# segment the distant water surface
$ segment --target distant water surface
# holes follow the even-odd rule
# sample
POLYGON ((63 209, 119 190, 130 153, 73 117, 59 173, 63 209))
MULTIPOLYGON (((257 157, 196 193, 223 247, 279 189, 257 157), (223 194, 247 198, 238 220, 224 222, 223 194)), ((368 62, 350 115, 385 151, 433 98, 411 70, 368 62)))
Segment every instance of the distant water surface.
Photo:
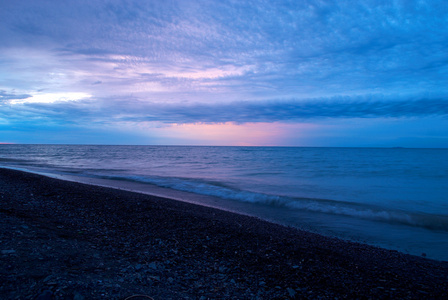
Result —
POLYGON ((107 179, 111 182, 126 182, 139 183, 149 191, 155 186, 167 188, 172 191, 184 191, 212 198, 217 207, 257 216, 271 221, 341 238, 363 242, 417 255, 424 253, 431 258, 448 261, 448 176, 448 149, 362 148, 243 147, 147 146, 38 145, 0 145, 0 166, 16 168, 42 173, 76 176, 81 179, 107 179))

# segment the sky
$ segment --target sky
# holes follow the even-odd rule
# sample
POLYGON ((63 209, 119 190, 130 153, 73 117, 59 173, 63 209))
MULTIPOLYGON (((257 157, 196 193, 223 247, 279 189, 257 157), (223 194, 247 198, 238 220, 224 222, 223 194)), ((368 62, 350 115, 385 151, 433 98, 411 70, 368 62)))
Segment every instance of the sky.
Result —
POLYGON ((447 0, 327 1, 320 0, 264 1, 131 0, 89 1, 1 0, 0 5, 0 143, 203 145, 382 147, 448 147, 448 4, 447 0))

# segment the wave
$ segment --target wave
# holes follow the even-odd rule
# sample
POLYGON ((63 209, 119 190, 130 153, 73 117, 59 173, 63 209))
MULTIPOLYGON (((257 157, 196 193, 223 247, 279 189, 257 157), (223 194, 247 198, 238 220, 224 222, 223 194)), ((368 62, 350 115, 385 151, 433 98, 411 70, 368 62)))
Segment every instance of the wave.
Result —
POLYGON ((6 158, 0 157, 0 163, 22 163, 22 164, 31 162, 31 160, 11 158, 6 158))
POLYGON ((218 197, 224 199, 262 205, 320 213, 339 215, 382 222, 390 223, 423 228, 431 230, 444 231, 448 231, 448 216, 386 209, 381 207, 356 203, 339 201, 324 199, 300 198, 266 194, 255 192, 236 189, 221 182, 208 181, 183 178, 167 177, 129 176, 116 176, 104 175, 99 177, 107 179, 131 181, 142 183, 148 183, 162 187, 204 195, 218 197))

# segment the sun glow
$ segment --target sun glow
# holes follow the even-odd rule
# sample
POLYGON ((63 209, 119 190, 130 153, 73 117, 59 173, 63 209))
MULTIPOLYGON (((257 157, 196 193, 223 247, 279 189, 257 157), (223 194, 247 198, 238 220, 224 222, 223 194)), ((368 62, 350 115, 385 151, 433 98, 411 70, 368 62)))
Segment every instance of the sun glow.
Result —
POLYGON ((178 140, 182 139, 190 144, 213 145, 226 145, 249 146, 269 146, 278 144, 278 138, 283 136, 285 132, 285 128, 282 124, 274 123, 250 123, 238 124, 230 122, 220 123, 209 124, 205 123, 185 124, 174 124, 170 126, 158 129, 163 132, 163 137, 178 140))

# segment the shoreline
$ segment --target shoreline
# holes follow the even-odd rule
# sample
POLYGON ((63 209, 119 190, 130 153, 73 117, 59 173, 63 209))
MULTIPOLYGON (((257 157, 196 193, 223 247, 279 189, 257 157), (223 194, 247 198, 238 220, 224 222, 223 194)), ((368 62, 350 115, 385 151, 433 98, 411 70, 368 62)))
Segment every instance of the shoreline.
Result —
MULTIPOLYGON (((268 211, 264 205, 255 205, 249 203, 221 198, 206 194, 192 192, 163 187, 150 183, 128 180, 105 178, 100 177, 58 173, 54 173, 44 170, 22 168, 6 167, 6 168, 44 176, 55 179, 133 192, 204 206, 237 214, 258 218, 278 225, 295 228, 329 237, 373 246, 390 250, 395 250, 407 254, 429 258, 434 260, 448 262, 448 255, 442 250, 447 244, 447 236, 436 236, 437 232, 425 232, 433 237, 428 243, 418 241, 409 246, 409 241, 396 242, 403 236, 408 236, 408 232, 400 231, 400 227, 389 228, 393 234, 393 237, 386 237, 380 233, 369 237, 370 232, 363 229, 377 226, 379 224, 368 224, 376 221, 367 219, 358 219, 355 225, 351 219, 342 221, 346 223, 345 227, 340 227, 335 230, 331 225, 336 221, 330 215, 312 211, 285 210, 280 207, 270 206, 268 211), (441 240, 446 242, 441 244, 441 240)), ((350 218, 343 214, 338 216, 339 221, 343 218, 350 218)), ((384 227, 382 231, 388 231, 384 227)))
POLYGON ((83 299, 123 299, 140 293, 156 299, 248 299, 384 298, 441 298, 448 293, 448 263, 432 260, 353 242, 336 239, 217 209, 150 195, 62 180, 26 172, 0 168, 0 217, 2 247, 1 251, 0 296, 10 299, 34 299, 40 296, 83 299))

